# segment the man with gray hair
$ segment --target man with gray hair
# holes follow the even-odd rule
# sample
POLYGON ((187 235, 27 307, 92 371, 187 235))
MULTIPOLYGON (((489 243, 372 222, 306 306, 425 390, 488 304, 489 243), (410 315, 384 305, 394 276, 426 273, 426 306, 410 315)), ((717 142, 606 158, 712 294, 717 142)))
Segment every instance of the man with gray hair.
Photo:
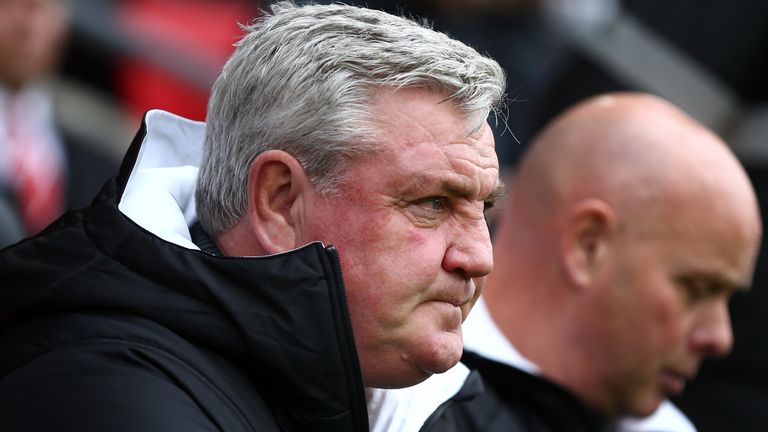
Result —
POLYGON ((408 19, 349 5, 299 6, 282 1, 250 26, 214 85, 205 124, 150 110, 118 173, 88 208, 69 212, 42 233, 0 253, 0 422, 5 430, 194 430, 369 431, 368 402, 377 401, 370 424, 395 424, 379 417, 411 418, 406 413, 385 409, 386 389, 411 386, 441 372, 413 419, 396 428, 417 430, 430 412, 460 388, 469 371, 457 364, 462 353, 461 327, 492 268, 491 246, 484 213, 501 192, 493 138, 486 120, 503 98, 505 76, 498 64, 459 42, 408 19))

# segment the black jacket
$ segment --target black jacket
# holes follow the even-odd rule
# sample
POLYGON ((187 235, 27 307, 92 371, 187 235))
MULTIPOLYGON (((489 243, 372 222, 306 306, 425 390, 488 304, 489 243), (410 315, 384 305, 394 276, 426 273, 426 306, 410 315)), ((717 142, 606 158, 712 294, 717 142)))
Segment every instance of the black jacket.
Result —
POLYGON ((453 399, 445 403, 431 418, 422 430, 436 432, 449 430, 456 431, 499 432, 600 432, 610 430, 605 419, 590 410, 567 390, 547 380, 507 365, 490 360, 470 352, 465 352, 461 361, 473 370, 464 387, 453 399))
POLYGON ((316 242, 289 253, 257 258, 219 257, 166 242, 130 220, 117 208, 140 154, 148 130, 144 123, 115 179, 106 185, 89 208, 67 213, 41 234, 0 252, 0 428, 4 431, 30 430, 127 431, 190 431, 201 430, 368 431, 364 392, 348 314, 338 258, 334 249, 316 242))

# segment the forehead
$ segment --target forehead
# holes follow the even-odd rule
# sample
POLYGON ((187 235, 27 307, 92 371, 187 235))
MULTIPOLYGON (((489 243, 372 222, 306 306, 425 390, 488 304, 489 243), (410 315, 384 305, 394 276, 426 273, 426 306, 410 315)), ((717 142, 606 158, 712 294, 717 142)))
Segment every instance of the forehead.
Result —
POLYGON ((389 174, 389 181, 402 182, 449 181, 458 187, 477 189, 480 194, 488 194, 498 183, 498 165, 492 132, 486 122, 478 131, 468 135, 466 119, 451 101, 444 101, 441 95, 420 89, 403 89, 379 95, 375 103, 376 140, 382 149, 375 157, 363 162, 370 169, 389 174))
POLYGON ((689 204, 687 207, 679 206, 674 213, 662 218, 663 222, 656 224, 656 229, 649 233, 656 251, 671 267, 679 276, 698 276, 720 282, 733 288, 746 287, 750 285, 760 241, 759 225, 746 213, 713 205, 695 206, 689 204))

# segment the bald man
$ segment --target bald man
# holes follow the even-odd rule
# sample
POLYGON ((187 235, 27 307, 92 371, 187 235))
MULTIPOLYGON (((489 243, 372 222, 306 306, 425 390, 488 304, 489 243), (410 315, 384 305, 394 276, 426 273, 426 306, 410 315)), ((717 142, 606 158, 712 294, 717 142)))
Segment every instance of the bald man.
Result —
POLYGON ((626 430, 690 430, 684 418, 668 423, 616 422, 626 416, 649 416, 670 396, 680 394, 706 357, 726 355, 733 345, 727 302, 732 293, 750 286, 761 234, 761 224, 755 194, 744 170, 723 141, 666 101, 649 95, 624 93, 600 96, 586 101, 565 112, 543 131, 523 159, 501 213, 494 239, 495 268, 485 285, 484 300, 464 324, 465 362, 482 375, 486 389, 481 397, 451 406, 442 421, 459 425, 465 430, 500 431, 565 431, 626 430))

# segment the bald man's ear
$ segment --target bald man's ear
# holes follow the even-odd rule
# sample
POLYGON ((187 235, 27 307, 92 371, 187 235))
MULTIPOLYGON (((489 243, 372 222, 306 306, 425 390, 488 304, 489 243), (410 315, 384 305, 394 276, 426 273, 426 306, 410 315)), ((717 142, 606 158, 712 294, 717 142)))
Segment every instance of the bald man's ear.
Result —
POLYGON ((301 164, 290 154, 277 150, 270 150, 259 155, 252 164, 248 183, 249 215, 249 227, 266 253, 271 254, 278 253, 298 247, 297 240, 302 229, 305 194, 313 192, 313 187, 301 164))
POLYGON ((567 275, 573 285, 580 288, 587 289, 592 285, 598 272, 608 255, 612 240, 616 235, 617 219, 615 211, 604 201, 596 199, 589 199, 578 203, 569 214, 564 229, 561 246, 564 265, 567 275))

